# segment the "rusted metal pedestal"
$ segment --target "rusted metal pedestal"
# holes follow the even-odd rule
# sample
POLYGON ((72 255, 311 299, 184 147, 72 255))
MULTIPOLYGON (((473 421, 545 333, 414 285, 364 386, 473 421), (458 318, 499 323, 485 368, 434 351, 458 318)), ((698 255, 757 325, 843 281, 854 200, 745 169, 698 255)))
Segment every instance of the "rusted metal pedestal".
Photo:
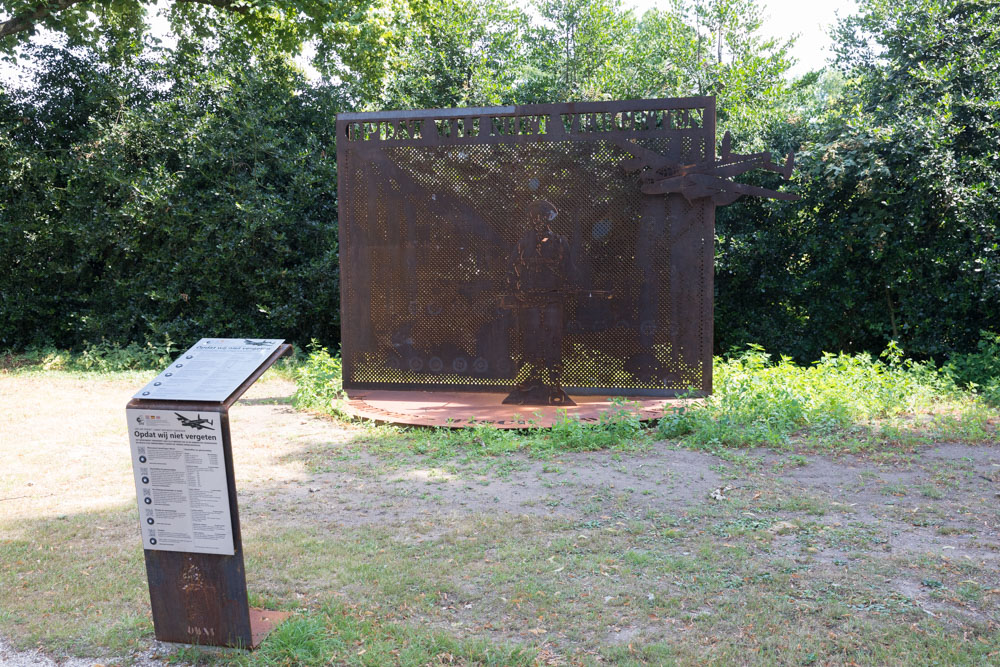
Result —
POLYGON ((348 399, 344 405, 345 411, 353 416, 378 422, 418 426, 460 428, 479 425, 488 425, 503 429, 548 428, 567 419, 576 419, 585 424, 596 423, 625 411, 645 421, 659 419, 670 414, 682 412, 701 399, 640 397, 616 404, 610 396, 576 395, 572 403, 565 405, 511 405, 502 401, 503 395, 484 392, 442 392, 365 390, 348 392, 348 399))
POLYGON ((251 608, 248 600, 228 413, 229 409, 263 373, 281 357, 291 352, 292 345, 283 344, 223 402, 215 402, 133 399, 126 408, 191 412, 202 414, 216 413, 222 437, 234 547, 234 555, 223 555, 153 550, 144 550, 156 640, 160 641, 255 649, 271 629, 287 618, 289 613, 251 608))

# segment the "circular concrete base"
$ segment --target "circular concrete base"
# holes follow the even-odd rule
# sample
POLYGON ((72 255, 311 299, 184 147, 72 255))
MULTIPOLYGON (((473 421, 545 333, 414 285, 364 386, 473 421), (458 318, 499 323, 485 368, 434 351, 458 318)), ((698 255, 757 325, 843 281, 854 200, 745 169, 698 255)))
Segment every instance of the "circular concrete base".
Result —
POLYGON ((570 395, 576 406, 542 406, 506 405, 502 403, 505 394, 496 393, 360 390, 350 392, 345 408, 350 415, 375 421, 407 425, 460 428, 482 424, 490 424, 499 428, 518 428, 549 427, 568 416, 584 422, 598 422, 602 414, 618 412, 623 407, 639 415, 642 420, 657 419, 680 410, 701 399, 651 398, 629 399, 624 407, 613 403, 614 397, 570 395))

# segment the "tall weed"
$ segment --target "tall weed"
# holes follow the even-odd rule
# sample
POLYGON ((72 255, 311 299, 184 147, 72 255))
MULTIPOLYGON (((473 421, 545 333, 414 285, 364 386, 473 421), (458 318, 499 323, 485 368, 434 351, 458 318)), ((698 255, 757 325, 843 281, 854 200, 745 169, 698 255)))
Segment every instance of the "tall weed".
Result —
POLYGON ((28 371, 40 370, 47 371, 82 371, 102 373, 117 373, 135 371, 159 370, 167 366, 179 351, 168 337, 162 345, 131 343, 124 347, 105 342, 84 345, 82 349, 74 351, 57 349, 53 347, 30 347, 21 353, 4 355, 1 366, 28 371))
POLYGON ((660 421, 659 431, 663 437, 682 438, 694 444, 731 446, 784 445, 792 433, 805 428, 829 431, 930 406, 938 396, 958 393, 954 383, 930 366, 905 359, 897 346, 892 344, 877 359, 868 354, 824 354, 820 360, 807 367, 799 366, 784 356, 775 361, 760 346, 752 346, 738 357, 715 361, 715 392, 702 405, 660 421))
POLYGON ((953 355, 943 369, 959 386, 968 387, 980 393, 986 401, 994 406, 1000 407, 1000 334, 982 330, 980 340, 977 345, 977 352, 953 355))
POLYGON ((344 397, 342 386, 342 364, 339 356, 331 355, 328 349, 319 345, 314 339, 309 346, 309 352, 304 362, 296 367, 293 374, 296 384, 296 389, 291 400, 295 408, 316 410, 333 414, 340 412, 339 403, 344 397))

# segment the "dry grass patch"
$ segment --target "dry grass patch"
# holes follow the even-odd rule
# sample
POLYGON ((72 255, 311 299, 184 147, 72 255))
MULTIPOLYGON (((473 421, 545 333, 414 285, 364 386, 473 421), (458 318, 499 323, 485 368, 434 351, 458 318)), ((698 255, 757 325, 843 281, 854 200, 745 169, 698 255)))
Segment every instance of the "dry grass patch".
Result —
MULTIPOLYGON (((541 458, 512 453, 447 456, 440 447, 422 455, 365 444, 379 432, 297 413, 287 403, 293 388, 287 380, 269 378, 256 385, 231 414, 249 588, 255 602, 295 612, 256 654, 172 648, 174 660, 246 664, 563 664, 700 664, 706 662, 762 664, 989 664, 999 658, 1000 548, 995 492, 1000 450, 995 445, 933 444, 914 450, 906 460, 766 451, 702 452, 653 441, 640 449, 553 453, 541 458)), ((128 659, 152 646, 152 628, 139 540, 123 408, 141 376, 85 376, 49 372, 0 375, 4 403, 0 455, 7 462, 0 498, 0 635, 20 646, 39 645, 53 654, 128 659), (38 410, 62 400, 61 415, 38 410)))

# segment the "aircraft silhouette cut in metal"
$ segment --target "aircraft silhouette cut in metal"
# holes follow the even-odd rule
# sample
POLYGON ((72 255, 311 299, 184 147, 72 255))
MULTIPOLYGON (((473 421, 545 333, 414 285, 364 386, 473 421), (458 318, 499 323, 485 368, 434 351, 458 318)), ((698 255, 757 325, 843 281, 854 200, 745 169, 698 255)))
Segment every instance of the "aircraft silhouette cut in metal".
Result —
POLYGON ((722 144, 722 154, 720 158, 680 166, 660 154, 628 141, 615 142, 635 157, 621 163, 627 174, 649 169, 641 178, 642 182, 641 191, 650 195, 679 193, 692 203, 697 199, 710 198, 715 205, 727 205, 746 195, 792 201, 799 200, 799 195, 733 182, 728 179, 756 169, 762 169, 780 174, 789 181, 794 164, 794 155, 790 151, 783 165, 775 163, 770 152, 747 154, 731 153, 732 134, 726 132, 722 144))
POLYGON ((214 430, 211 425, 214 425, 214 421, 205 418, 201 418, 199 413, 196 419, 190 419, 179 413, 175 412, 175 414, 183 426, 200 430, 205 429, 210 430, 214 430))

